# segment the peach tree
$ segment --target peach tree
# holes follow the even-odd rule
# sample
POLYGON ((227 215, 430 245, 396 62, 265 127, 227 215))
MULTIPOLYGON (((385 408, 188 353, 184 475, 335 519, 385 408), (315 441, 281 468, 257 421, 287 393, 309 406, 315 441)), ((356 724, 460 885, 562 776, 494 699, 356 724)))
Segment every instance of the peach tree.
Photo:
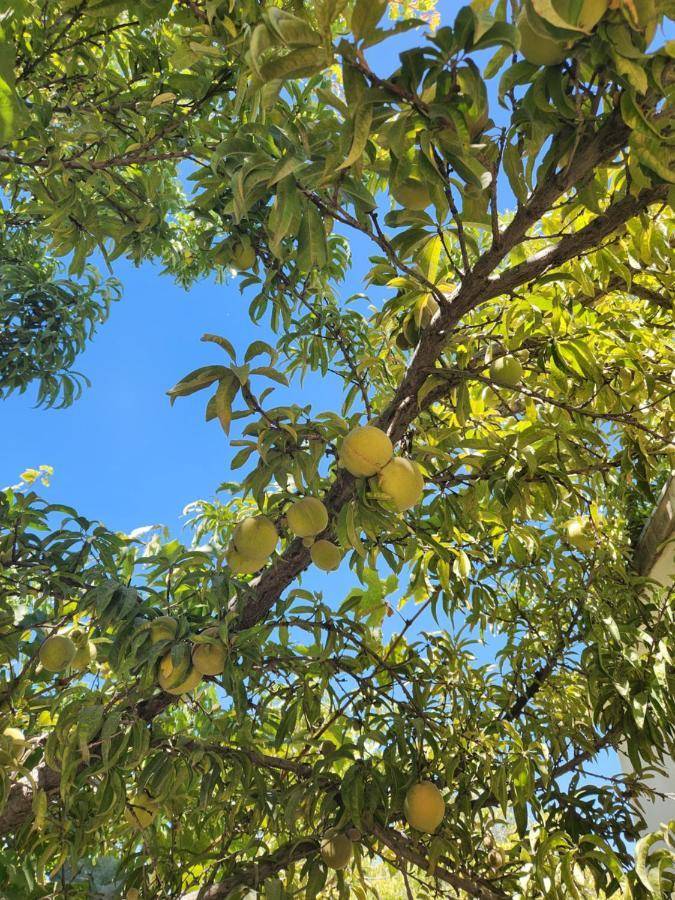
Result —
POLYGON ((91 297, 74 340, 69 341, 68 292, 51 294, 24 329, 20 288, 0 342, 0 395, 41 378, 58 398, 52 342, 24 346, 45 315, 72 362, 97 314, 98 280, 91 263, 154 260, 185 287, 207 274, 226 281, 234 270, 264 339, 243 347, 234 335, 209 334, 213 363, 177 378, 170 401, 200 393, 205 414, 236 450, 217 498, 191 506, 192 539, 184 544, 159 530, 122 535, 38 496, 34 472, 0 494, 0 878, 6 898, 118 896, 173 898, 376 897, 373 870, 387 869, 400 897, 565 898, 671 896, 673 846, 665 832, 639 839, 652 776, 675 749, 675 596, 645 580, 633 563, 638 534, 672 462, 675 401, 673 330, 674 49, 662 34, 675 13, 673 0, 475 0, 469 6, 377 0, 65 0, 16 0, 0 7, 0 161, 6 214, 27 225, 41 255, 24 239, 15 262, 27 285, 33 264, 87 285, 91 297), (302 402, 303 378, 326 378, 326 409, 302 402), (343 283, 354 261, 364 270, 362 293, 350 298, 343 283), (11 340, 23 353, 20 372, 1 348, 11 340))

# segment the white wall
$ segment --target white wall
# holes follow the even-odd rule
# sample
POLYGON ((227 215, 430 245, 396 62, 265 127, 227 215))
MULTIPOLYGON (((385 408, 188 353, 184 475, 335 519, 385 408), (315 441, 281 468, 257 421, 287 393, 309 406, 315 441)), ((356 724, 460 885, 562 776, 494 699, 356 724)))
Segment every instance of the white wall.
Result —
MULTIPOLYGON (((638 555, 642 573, 665 587, 670 587, 675 580, 675 478, 671 478, 666 486, 652 517, 644 530, 641 541, 641 551, 638 555)), ((640 805, 645 817, 647 825, 645 833, 656 831, 663 824, 675 819, 675 760, 669 759, 667 766, 667 776, 658 775, 649 780, 649 786, 660 793, 667 795, 664 799, 650 800, 644 798, 640 805)), ((621 753, 621 761, 624 772, 631 772, 632 768, 628 757, 621 753)))

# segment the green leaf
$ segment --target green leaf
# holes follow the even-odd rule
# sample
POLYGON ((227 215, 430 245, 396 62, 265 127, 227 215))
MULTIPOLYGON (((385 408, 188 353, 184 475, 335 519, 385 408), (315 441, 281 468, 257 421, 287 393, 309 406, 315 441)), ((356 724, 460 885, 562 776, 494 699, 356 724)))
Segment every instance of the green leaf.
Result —
POLYGON ((508 49, 517 50, 519 42, 517 32, 514 25, 504 22, 496 22, 473 44, 472 50, 480 50, 495 46, 504 46, 508 49))
POLYGON ((356 527, 356 507, 354 503, 349 503, 347 507, 346 522, 347 535, 351 545, 362 558, 366 558, 366 552, 356 527))
POLYGON ((282 243, 286 237, 294 237, 301 225, 302 217, 302 211, 301 198, 294 179, 291 175, 278 182, 276 194, 268 219, 267 226, 271 236, 270 247, 275 256, 281 256, 282 250, 282 243))
POLYGON ((512 88, 518 85, 530 82, 537 71, 538 67, 528 62, 523 61, 519 61, 508 68, 502 76, 499 83, 498 96, 499 103, 504 106, 504 98, 510 92, 512 88))
POLYGON ((3 38, 4 32, 0 27, 0 146, 6 145, 19 135, 22 127, 26 124, 27 118, 25 108, 18 96, 15 89, 15 49, 13 44, 3 38))
POLYGON ((528 189, 525 180, 522 165, 522 155, 518 148, 515 144, 510 143, 505 146, 503 157, 503 166, 511 188, 514 194, 520 203, 525 203, 528 196, 528 189))
POLYGON ((531 0, 532 6, 537 14, 547 21, 550 24, 558 28, 562 29, 575 31, 583 33, 583 29, 579 28, 574 22, 567 20, 560 15, 553 0, 531 0))
POLYGON ((360 160, 368 142, 373 117, 372 106, 369 104, 358 107, 355 113, 353 121, 353 134, 351 147, 349 153, 343 162, 338 166, 337 171, 347 168, 360 160))
POLYGON ((323 268, 327 258, 326 235, 322 218, 313 203, 306 203, 304 209, 304 213, 298 236, 297 259, 298 267, 301 272, 306 273, 315 268, 323 268))
POLYGON ((229 373, 229 369, 223 366, 206 366, 197 369, 191 372, 167 392, 172 404, 177 397, 183 397, 188 396, 208 386, 229 373))
POLYGON ((213 412, 217 416, 226 435, 229 435, 230 427, 232 416, 232 404, 240 388, 240 383, 239 379, 233 376, 222 378, 213 398, 213 412))
POLYGON ((657 140, 643 132, 633 131, 629 140, 630 148, 641 165, 654 173, 666 182, 675 184, 675 155, 670 148, 661 141, 657 140))
POLYGON ((223 349, 224 349, 234 363, 236 361, 236 352, 230 341, 224 337, 207 333, 201 337, 201 341, 215 343, 223 349))
POLYGON ((380 20, 385 14, 387 7, 387 0, 357 0, 352 13, 350 26, 353 34, 357 41, 369 37, 375 29, 380 20))
POLYGON ((350 815, 354 824, 358 827, 362 827, 362 814, 364 810, 365 789, 363 773, 363 769, 360 763, 356 763, 348 769, 343 778, 341 788, 341 794, 344 804, 350 815))
POLYGON ((309 47, 294 50, 285 55, 266 62, 260 68, 260 80, 265 83, 275 80, 284 80, 310 76, 320 71, 328 65, 326 54, 322 48, 309 47))
POLYGON ((317 46, 322 43, 321 35, 309 26, 307 22, 297 16, 276 7, 270 6, 265 13, 266 18, 272 30, 287 47, 306 47, 317 46))
POLYGON ((612 50, 612 55, 618 72, 625 77, 632 87, 640 94, 646 94, 648 87, 648 79, 646 71, 639 63, 620 55, 616 52, 612 50))
POLYGON ((620 105, 622 117, 625 123, 632 129, 640 131, 648 131, 659 140, 668 143, 668 137, 664 135, 647 119, 639 105, 635 101, 634 95, 631 90, 622 91, 620 105))
POLYGON ((663 840, 663 835, 659 832, 655 832, 642 837, 636 844, 635 858, 636 872, 640 881, 643 885, 652 895, 662 897, 659 885, 660 879, 660 874, 657 867, 650 866, 650 850, 657 843, 663 840))
POLYGON ((456 551, 456 558, 453 564, 453 570, 457 576, 464 580, 468 579, 471 571, 471 563, 469 557, 463 550, 460 549, 456 551))

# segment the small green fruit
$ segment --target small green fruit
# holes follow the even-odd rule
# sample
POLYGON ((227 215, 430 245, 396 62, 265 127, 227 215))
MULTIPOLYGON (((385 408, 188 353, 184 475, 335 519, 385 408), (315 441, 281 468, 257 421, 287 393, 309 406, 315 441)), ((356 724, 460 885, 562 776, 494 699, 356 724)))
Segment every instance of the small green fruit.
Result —
POLYGON ((432 782, 424 781, 412 785, 407 792, 404 803, 404 815, 409 824, 418 831, 425 833, 434 833, 445 816, 445 802, 439 789, 432 782))
POLYGON ((370 477, 382 469, 391 459, 393 455, 393 445, 387 434, 379 428, 367 425, 362 427, 358 427, 349 432, 343 441, 340 451, 340 464, 356 477, 370 477))
POLYGON ((26 746, 26 741, 24 733, 20 729, 12 727, 8 727, 3 730, 2 734, 4 739, 3 743, 8 747, 12 757, 16 760, 20 758, 26 746))
POLYGON ((158 804, 146 793, 139 793, 128 802, 125 809, 125 817, 129 825, 138 829, 144 829, 150 826, 156 817, 158 809, 158 804))
POLYGON ((325 506, 318 498, 306 497, 293 503, 287 513, 288 528, 297 536, 301 538, 306 538, 318 535, 327 527, 329 517, 325 506))
POLYGON ((193 668, 186 679, 174 688, 167 688, 165 692, 177 696, 191 692, 198 686, 202 679, 201 673, 195 668, 193 668))
POLYGON ((504 387, 513 388, 517 387, 521 381, 523 376, 523 368, 521 362, 516 356, 510 355, 505 355, 493 361, 490 367, 490 379, 494 382, 504 387))
POLYGON ((395 507, 400 513, 416 505, 421 498, 423 492, 424 480, 418 466, 413 461, 400 457, 394 457, 378 474, 377 479, 379 489, 388 496, 395 507))
POLYGON ((171 651, 165 654, 160 661, 158 676, 159 685, 162 689, 167 691, 182 683, 189 673, 192 665, 191 658, 190 647, 186 642, 182 642, 173 646, 171 651))
POLYGON ((161 616, 151 620, 150 625, 151 639, 153 644, 166 640, 173 640, 176 636, 178 625, 177 621, 173 617, 167 616, 161 616))
POLYGON ((494 848, 489 851, 488 856, 488 863, 493 869, 497 869, 501 868, 504 864, 505 860, 504 854, 499 848, 494 848))
POLYGON ((267 561, 268 557, 259 558, 246 556, 240 553, 231 545, 226 552, 226 561, 230 569, 236 574, 254 574, 264 567, 267 561))
POLYGON ((552 38, 544 37, 534 30, 528 20, 525 10, 523 10, 518 18, 517 27, 520 37, 520 52, 527 61, 538 66, 551 66, 561 64, 565 57, 565 50, 563 46, 552 38))
POLYGON ((421 334, 420 329, 415 321, 414 315, 410 315, 405 321, 403 328, 403 336, 409 347, 415 347, 419 342, 421 334))
MULTIPOLYGON (((215 676, 223 673, 227 656, 225 647, 219 642, 214 644, 210 643, 202 643, 193 645, 192 654, 192 662, 195 669, 204 676, 215 676)), ((218 635, 218 628, 209 628, 203 633, 217 637, 218 635)))
POLYGON ((166 692, 176 696, 192 691, 200 682, 203 675, 195 668, 190 668, 191 658, 188 653, 187 662, 181 660, 179 666, 175 666, 170 653, 161 659, 158 679, 159 685, 166 692))
POLYGON ((86 641, 78 647, 71 663, 71 668, 77 671, 81 671, 89 667, 92 661, 96 659, 97 653, 96 645, 90 641, 86 641))
POLYGON ((352 854, 352 841, 344 834, 339 833, 334 829, 330 829, 324 836, 321 842, 321 847, 320 854, 323 861, 328 867, 336 870, 344 868, 350 861, 352 854))
POLYGON ((310 555, 313 563, 320 569, 327 572, 337 570, 341 562, 342 556, 340 549, 333 543, 327 540, 319 540, 313 544, 310 551, 310 555))
POLYGON ((247 239, 243 241, 236 241, 232 246, 232 261, 235 268, 240 271, 252 268, 255 264, 256 260, 256 252, 247 239))
POLYGON ((72 640, 66 636, 57 634, 47 638, 40 647, 39 652, 39 659, 42 665, 47 671, 55 673, 63 671, 69 666, 76 652, 76 646, 72 640))
POLYGON ((405 208, 414 211, 424 211, 432 202, 430 193, 426 185, 419 179, 412 177, 402 182, 402 183, 392 187, 391 192, 397 202, 405 208))
POLYGON ((232 538, 232 542, 236 550, 245 557, 252 558, 267 558, 274 552, 279 539, 277 531, 273 523, 263 515, 246 518, 235 527, 232 538))
POLYGON ((567 522, 565 528, 565 536, 568 543, 581 552, 588 553, 594 548, 595 538, 591 520, 586 517, 578 517, 567 522))
POLYGON ((396 335, 395 342, 396 346, 400 349, 404 351, 410 349, 414 346, 408 339, 403 331, 399 331, 396 335))

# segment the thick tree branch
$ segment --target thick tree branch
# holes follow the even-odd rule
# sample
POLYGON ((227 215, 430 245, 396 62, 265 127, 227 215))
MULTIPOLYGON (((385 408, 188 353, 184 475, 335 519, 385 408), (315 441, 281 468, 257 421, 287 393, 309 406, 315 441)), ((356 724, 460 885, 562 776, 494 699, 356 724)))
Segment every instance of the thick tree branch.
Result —
POLYGON ((649 206, 660 201, 666 201, 669 185, 662 184, 642 191, 635 197, 629 196, 611 205, 586 226, 565 236, 554 246, 537 253, 522 263, 509 269, 491 281, 491 286, 483 299, 489 299, 506 294, 533 280, 548 270, 577 257, 589 249, 598 246, 602 240, 649 206))
MULTIPOLYGON (((673 312, 673 303, 668 297, 654 289, 640 284, 633 279, 629 287, 624 280, 618 276, 614 276, 608 283, 600 296, 616 292, 628 294, 647 301, 649 303, 655 305, 668 312, 673 312)), ((633 274, 638 274, 635 270, 633 274)))
POLYGON ((29 777, 23 777, 12 785, 7 801, 0 814, 0 835, 15 833, 29 820, 33 818, 33 801, 34 795, 33 784, 37 785, 38 790, 44 790, 49 798, 58 793, 60 782, 60 774, 42 763, 31 772, 33 783, 29 777))
MULTIPOLYGON (((641 192, 636 198, 628 197, 614 204, 584 228, 560 240, 555 246, 506 271, 495 277, 489 271, 482 275, 492 256, 492 265, 495 269, 499 261, 493 249, 485 254, 451 297, 449 308, 440 311, 424 334, 412 361, 392 401, 379 418, 379 425, 387 430, 393 440, 398 440, 419 411, 417 395, 425 380, 427 371, 435 364, 455 327, 464 316, 485 301, 511 292, 533 280, 552 267, 561 265, 593 246, 651 204, 661 200, 666 196, 668 186, 660 185, 641 192)), ((514 229, 513 224, 505 231, 505 236, 510 232, 509 243, 502 243, 503 254, 511 251, 515 246, 510 240, 520 240, 522 229, 514 229)), ((529 206, 523 206, 522 211, 529 217, 529 206)))

